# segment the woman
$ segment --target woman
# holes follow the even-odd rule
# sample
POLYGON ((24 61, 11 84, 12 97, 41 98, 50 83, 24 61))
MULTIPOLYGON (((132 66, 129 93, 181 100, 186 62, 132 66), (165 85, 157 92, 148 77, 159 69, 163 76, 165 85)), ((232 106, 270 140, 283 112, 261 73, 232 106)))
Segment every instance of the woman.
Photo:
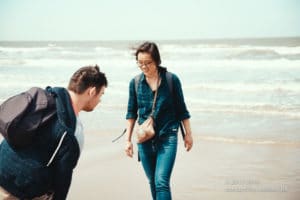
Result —
POLYGON ((145 42, 138 47, 135 54, 137 64, 142 72, 137 83, 135 78, 131 80, 129 88, 129 97, 127 113, 126 117, 127 121, 126 142, 125 151, 129 158, 133 156, 132 134, 135 123, 138 117, 138 124, 143 123, 149 116, 152 110, 152 105, 155 91, 157 90, 157 96, 154 114, 153 115, 155 123, 155 137, 142 143, 138 143, 138 154, 143 166, 145 172, 150 184, 152 198, 155 200, 167 200, 172 199, 170 189, 170 179, 175 160, 177 149, 177 134, 179 125, 182 121, 186 132, 184 143, 188 152, 192 147, 193 142, 189 119, 190 115, 186 107, 180 82, 177 76, 172 74, 173 91, 170 90, 166 76, 167 70, 160 66, 161 62, 159 50, 155 43, 145 42))

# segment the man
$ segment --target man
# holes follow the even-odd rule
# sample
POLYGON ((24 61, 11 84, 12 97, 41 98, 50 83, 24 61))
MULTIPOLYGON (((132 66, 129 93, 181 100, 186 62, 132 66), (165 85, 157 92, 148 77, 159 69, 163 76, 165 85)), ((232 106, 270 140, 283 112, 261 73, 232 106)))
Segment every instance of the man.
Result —
POLYGON ((85 111, 90 112, 96 107, 107 86, 107 80, 105 74, 100 71, 98 66, 91 66, 83 67, 74 73, 69 82, 68 89, 62 88, 46 88, 47 91, 55 96, 56 102, 56 113, 46 124, 39 128, 32 144, 22 148, 14 148, 4 139, 0 146, 0 199, 30 199, 39 200, 50 199, 59 200, 66 199, 71 182, 73 169, 76 165, 83 146, 83 128, 78 116, 80 111, 85 111))

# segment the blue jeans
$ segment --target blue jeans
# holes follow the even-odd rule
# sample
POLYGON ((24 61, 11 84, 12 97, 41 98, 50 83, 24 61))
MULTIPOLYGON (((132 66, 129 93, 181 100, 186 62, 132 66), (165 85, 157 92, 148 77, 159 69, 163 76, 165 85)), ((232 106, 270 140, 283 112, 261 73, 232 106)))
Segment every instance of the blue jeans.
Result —
POLYGON ((153 200, 172 200, 170 188, 170 179, 172 171, 175 161, 177 150, 177 133, 173 133, 171 134, 166 134, 158 138, 153 139, 140 144, 138 144, 138 148, 140 159, 142 163, 144 170, 149 181, 152 196, 153 200))

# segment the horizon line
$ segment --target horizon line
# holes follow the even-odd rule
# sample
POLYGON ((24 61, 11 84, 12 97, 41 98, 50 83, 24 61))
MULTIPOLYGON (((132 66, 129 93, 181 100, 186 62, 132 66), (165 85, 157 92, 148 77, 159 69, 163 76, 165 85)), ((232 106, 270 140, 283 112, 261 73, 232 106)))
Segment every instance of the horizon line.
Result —
POLYGON ((135 41, 213 41, 232 40, 256 40, 275 39, 300 39, 300 35, 298 36, 284 36, 256 37, 226 37, 206 38, 194 38, 186 39, 188 38, 168 39, 87 39, 67 40, 69 39, 61 40, 52 40, 48 39, 42 40, 3 40, 0 39, 0 42, 100 42, 98 41, 105 42, 116 42, 135 41))

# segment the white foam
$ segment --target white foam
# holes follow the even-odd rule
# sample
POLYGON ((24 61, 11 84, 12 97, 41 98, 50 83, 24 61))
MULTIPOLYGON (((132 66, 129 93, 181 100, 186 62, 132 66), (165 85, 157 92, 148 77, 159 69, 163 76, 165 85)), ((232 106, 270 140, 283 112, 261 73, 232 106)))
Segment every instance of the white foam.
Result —
POLYGON ((262 53, 267 52, 265 53, 272 52, 279 55, 296 54, 300 54, 300 47, 298 46, 294 47, 282 46, 260 46, 238 45, 219 45, 215 44, 211 45, 195 44, 186 45, 178 44, 180 45, 172 44, 161 45, 161 51, 167 53, 193 54, 205 54, 214 53, 218 54, 222 53, 224 56, 228 56, 232 54, 236 54, 247 51, 256 51, 262 53))
POLYGON ((288 141, 272 140, 254 139, 236 138, 221 137, 211 136, 197 136, 201 139, 207 141, 223 142, 228 143, 247 144, 266 145, 285 145, 300 146, 300 141, 288 141))
POLYGON ((292 119, 300 119, 300 107, 293 105, 280 105, 263 103, 251 102, 246 103, 240 102, 222 102, 202 100, 189 99, 190 111, 196 113, 198 112, 201 113, 209 112, 214 113, 226 113, 247 114, 256 115, 283 116, 292 119))
POLYGON ((248 93, 253 92, 251 93, 272 92, 291 92, 300 93, 300 83, 289 81, 291 82, 287 82, 279 83, 281 82, 267 83, 245 83, 237 82, 233 83, 219 82, 221 83, 216 82, 212 82, 192 83, 188 85, 183 86, 183 87, 185 91, 189 90, 206 91, 211 91, 215 92, 219 91, 228 92, 235 92, 248 93))

